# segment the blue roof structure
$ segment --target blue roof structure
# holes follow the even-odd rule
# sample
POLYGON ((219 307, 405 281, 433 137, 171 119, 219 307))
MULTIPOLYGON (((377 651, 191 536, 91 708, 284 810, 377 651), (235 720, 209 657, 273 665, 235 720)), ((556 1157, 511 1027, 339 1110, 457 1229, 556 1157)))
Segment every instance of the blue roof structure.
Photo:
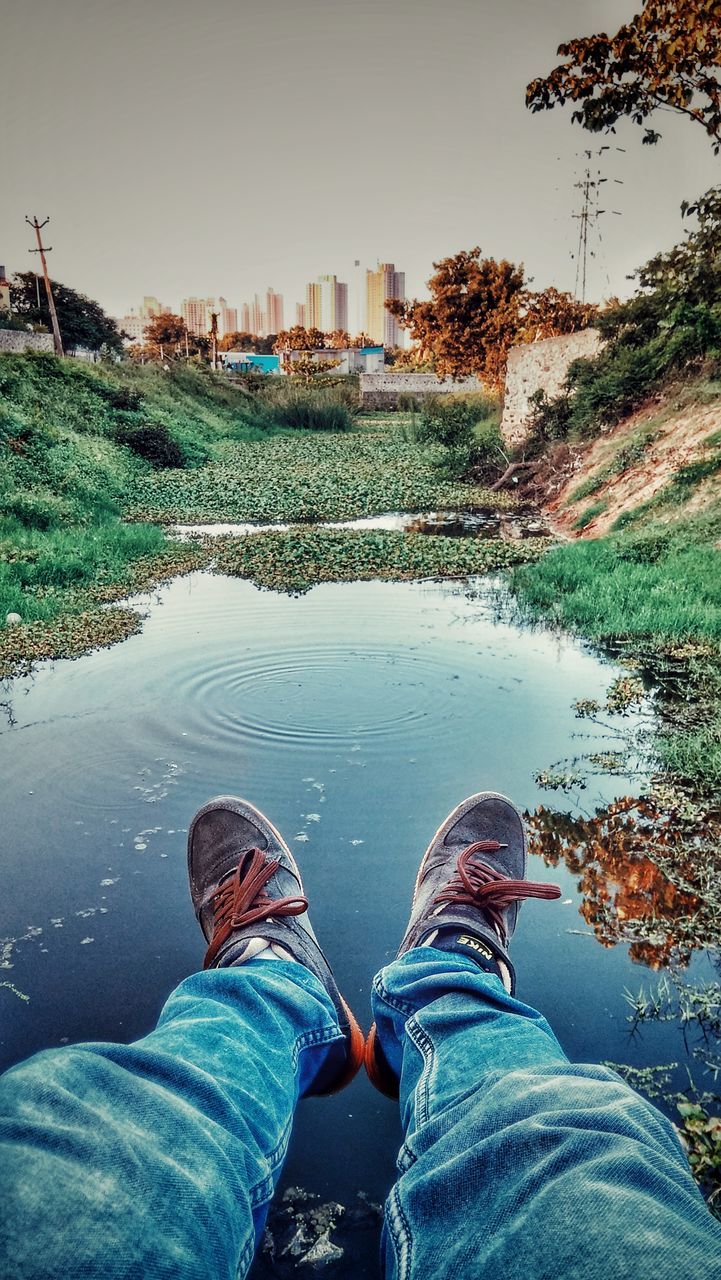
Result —
POLYGON ((249 372, 272 373, 279 371, 280 365, 280 357, 276 354, 261 354, 250 352, 227 352, 224 361, 225 367, 238 372, 249 372))

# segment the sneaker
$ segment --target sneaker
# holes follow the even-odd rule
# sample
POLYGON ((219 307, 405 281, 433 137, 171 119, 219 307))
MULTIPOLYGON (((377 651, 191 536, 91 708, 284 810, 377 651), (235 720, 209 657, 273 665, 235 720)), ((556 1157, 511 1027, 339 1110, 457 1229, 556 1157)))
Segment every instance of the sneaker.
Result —
POLYGON ((337 1092, 353 1079, 363 1061, 364 1037, 353 1015, 339 992, 330 966, 318 944, 308 918, 308 901, 304 894, 300 873, 291 851, 272 823, 248 801, 223 795, 208 802, 193 816, 188 835, 188 864, 191 896, 196 915, 208 945, 203 968, 237 967, 270 948, 272 955, 302 964, 316 976, 332 999, 345 1040, 345 1059, 340 1065, 336 1062, 315 1082, 312 1092, 322 1094, 337 1092))
MULTIPOLYGON (((515 993, 515 972, 508 954, 508 945, 516 925, 521 903, 526 898, 555 899, 562 895, 557 885, 526 881, 526 838, 520 811, 505 797, 493 792, 480 792, 463 801, 449 815, 434 836, 421 863, 417 877, 408 928, 397 953, 398 957, 415 947, 429 946, 469 957, 481 970, 498 975, 509 994, 515 993)), ((398 1097, 398 1080, 385 1059, 373 1023, 366 1044, 365 1066, 372 1083, 390 1097, 398 1097)))

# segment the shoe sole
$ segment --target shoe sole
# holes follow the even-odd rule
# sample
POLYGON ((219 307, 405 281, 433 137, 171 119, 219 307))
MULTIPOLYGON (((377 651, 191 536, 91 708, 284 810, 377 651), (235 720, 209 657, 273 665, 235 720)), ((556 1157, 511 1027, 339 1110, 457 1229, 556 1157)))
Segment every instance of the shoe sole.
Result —
MULTIPOLYGON (((270 832, 287 856, 291 868, 297 879, 303 893, 303 883, 299 867, 289 847, 279 831, 266 815, 250 802, 236 796, 222 795, 213 798, 194 814, 188 833, 188 877, 193 882, 191 852, 195 827, 198 821, 207 813, 222 807, 252 822, 264 834, 270 832)), ((349 1027, 348 1057, 346 1068, 338 1080, 315 1096, 329 1096, 339 1092, 351 1082, 364 1064, 366 1039, 349 1005, 339 992, 340 999, 349 1027)))
MULTIPOLYGON (((526 834, 522 816, 516 805, 504 794, 492 791, 482 791, 466 798, 446 817, 433 836, 421 861, 415 883, 411 907, 411 915, 415 907, 427 861, 439 843, 458 822, 468 812, 483 800, 491 799, 504 801, 515 811, 521 823, 523 838, 523 870, 525 875, 527 856, 526 834)), ((386 1063, 378 1037, 376 1025, 373 1021, 366 1040, 364 1064, 367 1076, 374 1087, 390 1099, 397 1100, 399 1096, 399 1081, 386 1063)))

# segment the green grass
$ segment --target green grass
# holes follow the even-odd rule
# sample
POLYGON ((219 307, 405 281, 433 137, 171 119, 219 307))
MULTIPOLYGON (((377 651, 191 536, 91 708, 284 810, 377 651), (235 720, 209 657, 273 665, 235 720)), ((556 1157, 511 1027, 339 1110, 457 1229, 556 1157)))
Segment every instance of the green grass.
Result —
POLYGON ((592 504, 580 514, 573 524, 573 528, 580 531, 585 528, 599 515, 605 512, 608 508, 608 501, 604 499, 592 504))
POLYGON ((465 484, 443 480, 438 471, 438 451, 402 440, 398 433, 361 433, 324 436, 315 433, 278 437, 263 442, 231 445, 225 447, 223 460, 197 471, 158 472, 134 478, 127 495, 127 510, 134 518, 165 522, 192 521, 197 522, 230 521, 287 522, 348 519, 394 511, 420 511, 449 508, 468 509, 477 506, 511 507, 514 498, 465 484))
POLYGON ((662 722, 657 743, 658 761, 697 791, 716 796, 721 792, 721 556, 716 546, 721 513, 709 512, 677 525, 650 524, 638 535, 625 534, 592 541, 580 541, 554 548, 540 562, 514 569, 513 584, 527 612, 536 617, 550 617, 565 628, 592 639, 613 645, 623 641, 627 655, 636 655, 652 676, 665 668, 670 653, 674 667, 673 680, 661 684, 662 722))
POLYGON ((649 447, 658 437, 658 429, 645 427, 626 440, 606 465, 578 485, 564 502, 565 507, 573 505, 596 492, 616 476, 623 474, 642 461, 649 447))

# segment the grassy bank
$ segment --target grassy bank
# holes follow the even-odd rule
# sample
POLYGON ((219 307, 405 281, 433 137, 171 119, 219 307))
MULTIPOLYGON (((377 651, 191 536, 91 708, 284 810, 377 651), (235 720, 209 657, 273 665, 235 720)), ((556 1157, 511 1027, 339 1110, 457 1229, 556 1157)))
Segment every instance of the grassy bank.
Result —
MULTIPOLYGON (((78 362, 28 354, 0 356, 0 676, 23 670, 40 658, 70 656, 122 638, 139 627, 137 612, 101 609, 101 605, 187 569, 211 565, 219 548, 172 541, 161 526, 166 523, 224 521, 300 522, 347 519, 386 512, 513 505, 513 499, 443 478, 439 465, 441 448, 404 440, 400 422, 356 421, 352 408, 353 386, 301 389, 282 379, 249 389, 194 366, 84 365, 78 362), (18 615, 21 622, 2 626, 7 614, 18 615)), ((340 544, 323 543, 331 561, 324 571, 321 552, 298 531, 291 535, 285 582, 274 563, 263 565, 274 544, 259 541, 243 573, 259 583, 293 591, 335 576, 443 576, 494 568, 509 559, 505 546, 486 558, 458 547, 435 555, 427 538, 412 554, 402 535, 370 544, 359 533, 340 544), (305 579, 296 572, 303 556, 309 559, 305 579)), ((233 573, 244 557, 238 552, 233 573)))

